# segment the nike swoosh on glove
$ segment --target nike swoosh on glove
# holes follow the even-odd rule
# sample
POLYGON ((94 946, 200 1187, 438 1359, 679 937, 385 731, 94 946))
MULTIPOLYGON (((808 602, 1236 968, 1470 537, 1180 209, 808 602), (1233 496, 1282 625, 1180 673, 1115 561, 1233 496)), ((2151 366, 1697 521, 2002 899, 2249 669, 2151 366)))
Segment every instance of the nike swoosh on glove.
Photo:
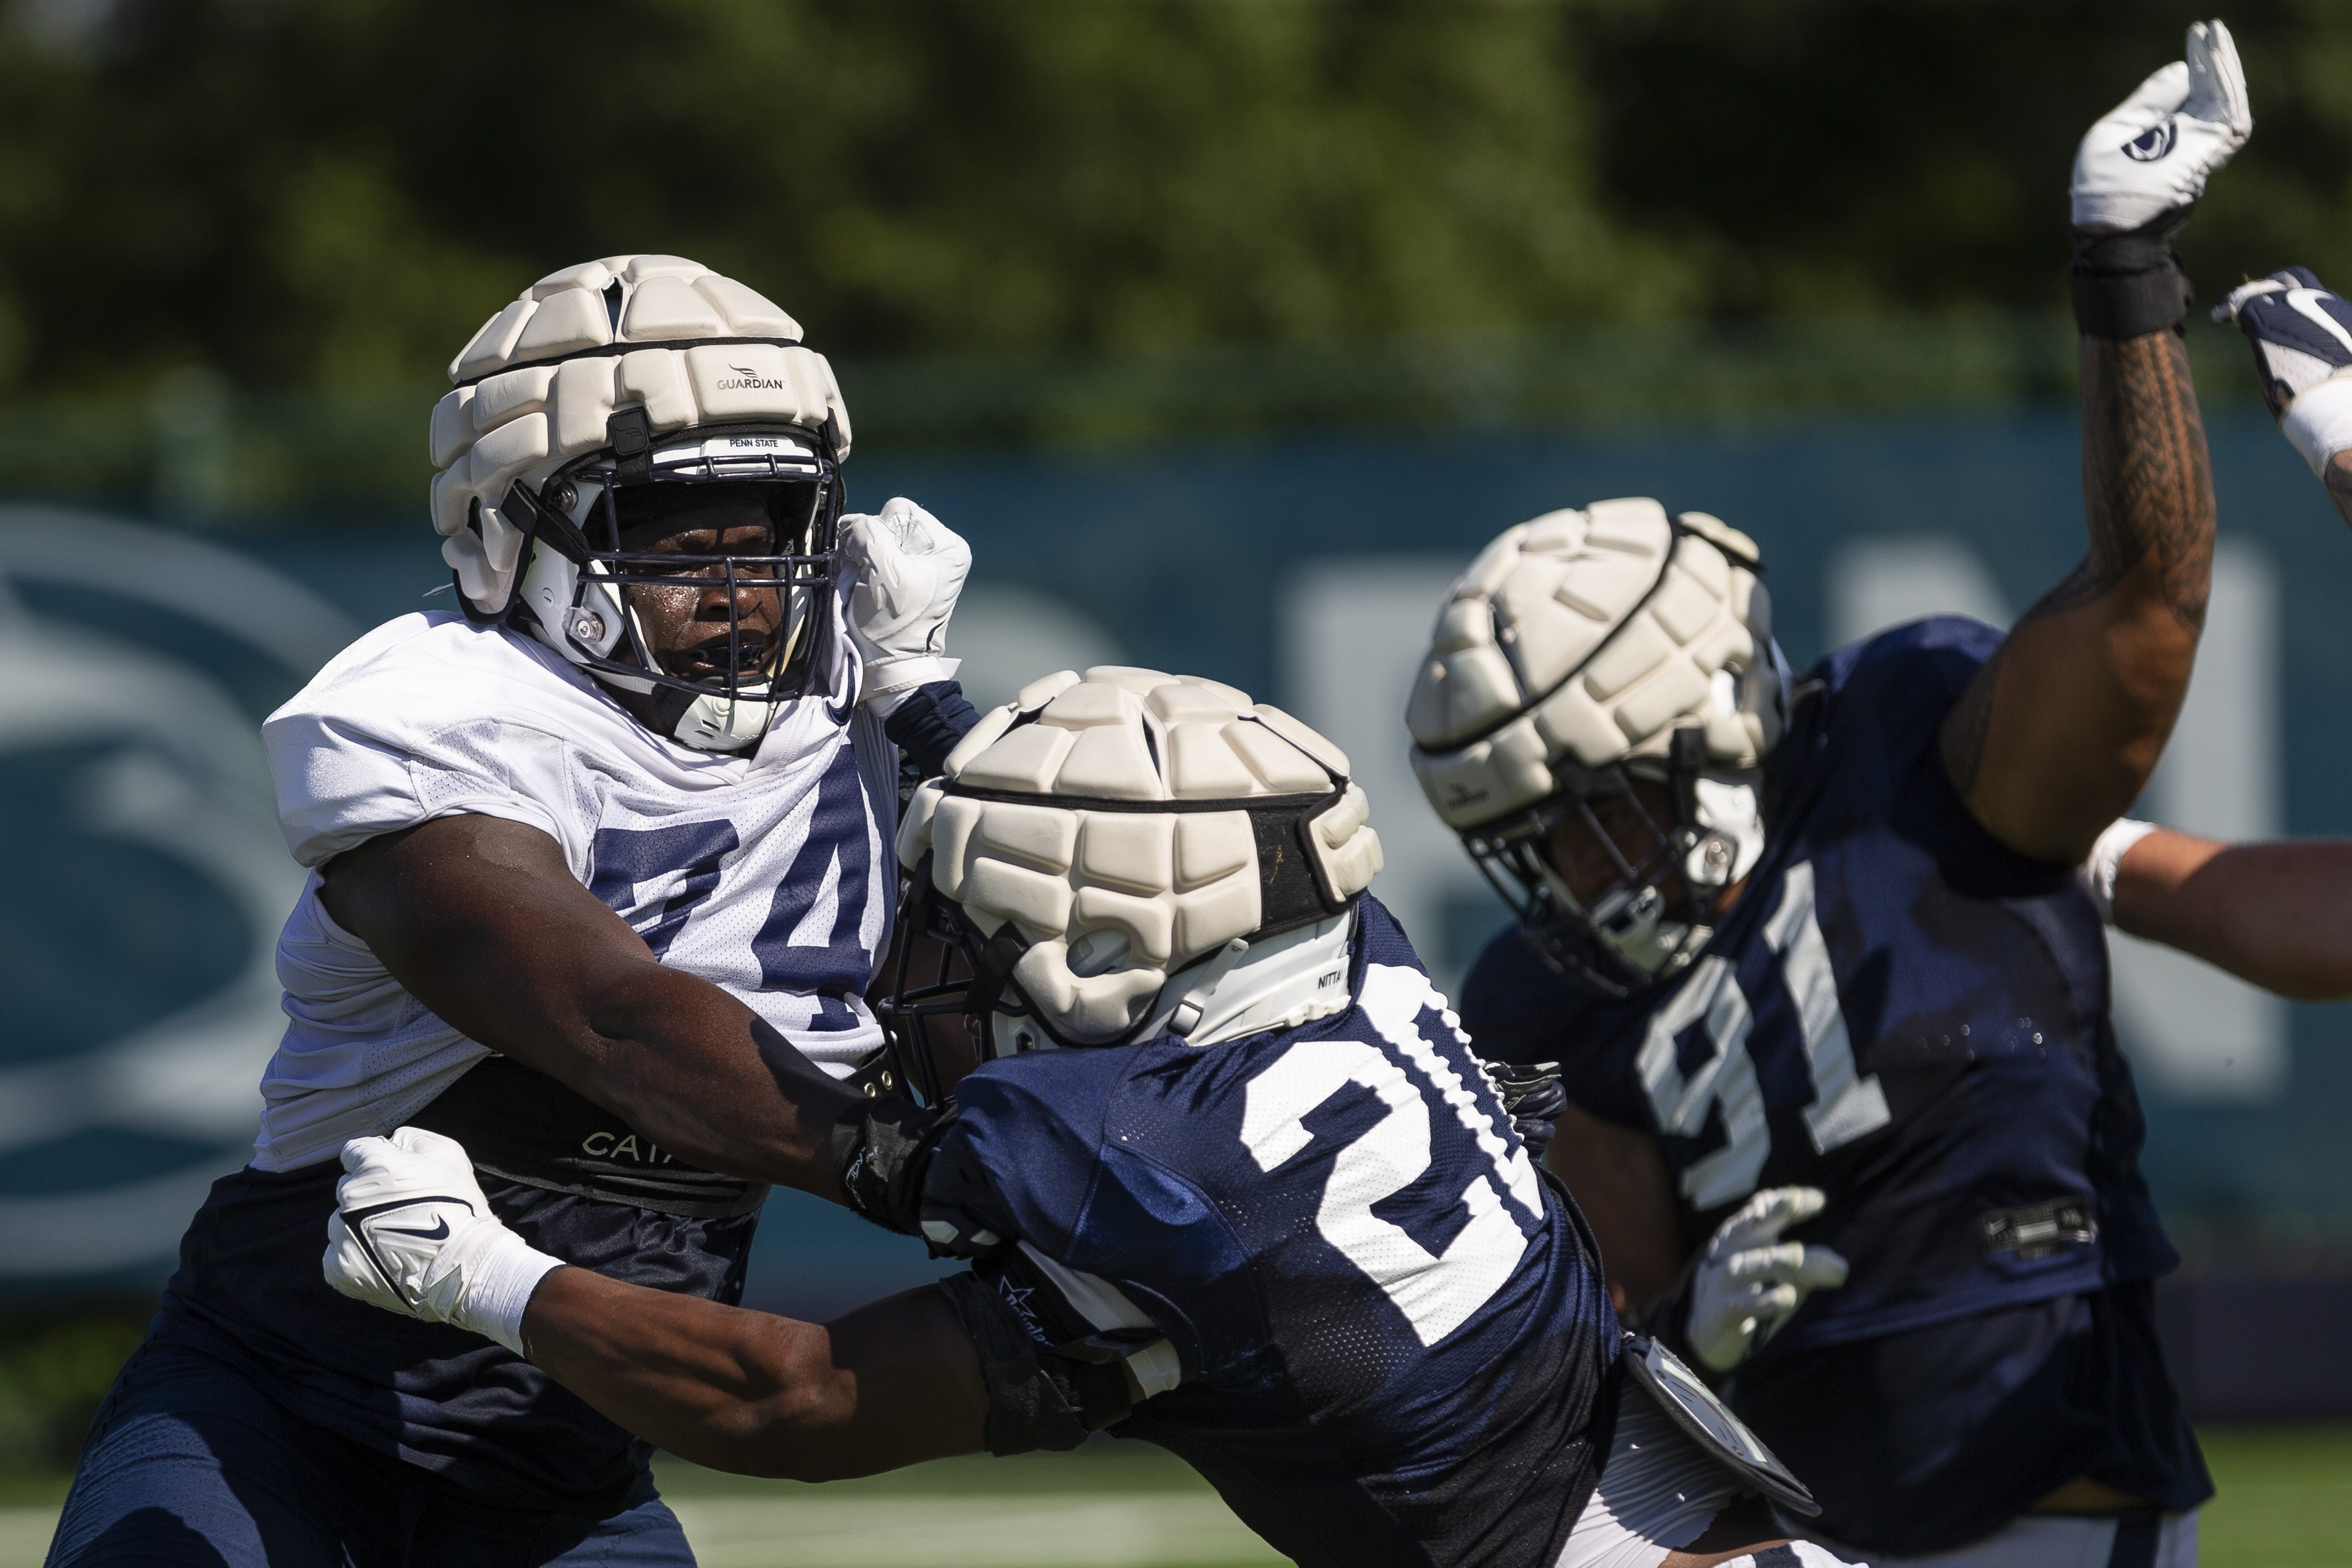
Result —
POLYGON ((970 545, 920 506, 902 497, 889 500, 879 514, 852 514, 842 519, 843 558, 854 580, 848 613, 852 635, 866 664, 862 700, 877 703, 886 715, 897 699, 922 685, 952 678, 959 662, 943 657, 945 630, 971 565, 970 545))
POLYGON ((2322 473, 2331 454, 2352 445, 2352 303, 2325 287, 2309 268, 2290 267, 2235 289, 2212 312, 2215 321, 2235 321, 2249 340, 2265 400, 2281 427, 2315 473, 2322 473))
POLYGON ((346 1174, 337 1184, 337 1210, 330 1218, 322 1268, 329 1284, 341 1293, 402 1315, 482 1333, 523 1356, 520 1322, 533 1289, 562 1261, 532 1249, 492 1214, 464 1147, 455 1140, 418 1128, 402 1126, 390 1136, 350 1140, 341 1153, 346 1174))
POLYGON ((1815 1187, 1781 1187, 1759 1192, 1718 1227, 1696 1268, 1687 1337, 1694 1352, 1712 1372, 1727 1373, 1780 1329, 1812 1291, 1843 1285, 1850 1270, 1846 1259, 1828 1247, 1779 1240, 1783 1229, 1817 1215, 1825 1205, 1825 1194, 1815 1187))
POLYGON ((2168 210, 2186 206, 2202 195, 2208 176, 2223 165, 2250 135, 2253 123, 2242 68, 2227 26, 2218 20, 2192 25, 2187 30, 2185 58, 2162 68, 2091 128, 2079 147, 2072 186, 2073 222, 2079 228, 2121 231, 2138 228, 2168 210))

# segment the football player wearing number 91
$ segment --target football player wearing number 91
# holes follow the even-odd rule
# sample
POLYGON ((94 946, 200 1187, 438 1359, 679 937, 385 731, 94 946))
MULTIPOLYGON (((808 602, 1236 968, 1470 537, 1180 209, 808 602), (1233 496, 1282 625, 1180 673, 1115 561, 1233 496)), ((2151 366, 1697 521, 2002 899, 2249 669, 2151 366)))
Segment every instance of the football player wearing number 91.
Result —
POLYGON ((326 1289, 316 1258, 348 1140, 411 1124, 467 1136, 480 1170, 459 1173, 472 1200, 551 1255, 681 1296, 735 1299, 766 1183, 786 1183, 875 1214, 877 1148, 918 1141, 921 1117, 841 1079, 878 1070, 884 1037, 864 995, 895 891, 899 746, 930 769, 971 721, 941 645, 970 552, 910 501, 844 515, 849 422, 829 369, 785 313, 750 289, 680 258, 644 255, 595 261, 547 277, 495 315, 450 366, 456 387, 432 415, 433 509, 457 607, 392 620, 339 656, 264 727, 289 847, 311 871, 277 952, 289 1026, 262 1082, 265 1106, 252 1164, 218 1183, 192 1224, 152 1336, 125 1369, 89 1435, 49 1561, 208 1564, 691 1563, 679 1526, 653 1491, 645 1446, 500 1347, 445 1326, 392 1321, 326 1289))
POLYGON ((1621 1307, 1718 1379, 1729 1403, 1814 1489, 1823 1510, 1809 1531, 1881 1563, 2185 1564, 2195 1559, 2194 1510, 2212 1489, 2155 1340, 2150 1286, 2176 1263, 2136 1163, 2145 1125, 2107 1015, 2108 971, 2098 918, 2072 870, 2148 778, 2184 698, 2208 591, 2215 515, 2204 439, 2181 334, 2189 290, 2168 243, 2252 122, 2234 49, 2220 22, 2189 28, 2186 60, 2158 71, 2083 141, 2074 186, 2087 559, 2007 635, 1955 617, 1919 621, 1838 651, 1798 680, 1776 650, 1756 544, 1713 517, 1625 500, 1543 516, 1496 539, 1453 588, 1409 710, 1416 768, 1430 800, 1521 917, 1476 963, 1461 1013, 1482 1054, 1514 1062, 1558 1061, 1571 1102, 1550 1155, 1596 1229, 1621 1307))
POLYGON ((1344 757, 1307 728, 1227 686, 1117 668, 1045 679, 983 719, 913 800, 897 845, 912 873, 888 1010, 908 1075, 956 1109, 924 1172, 934 1242, 984 1256, 975 1269, 815 1327, 568 1269, 486 1214, 461 1146, 417 1129, 352 1142, 323 1268, 335 1288, 386 1310, 488 1334, 622 1425, 683 1456, 728 1469, 825 1480, 950 1454, 1069 1447, 1101 1427, 1162 1445, 1196 1466, 1246 1522, 1299 1563, 1597 1568, 1835 1563, 1821 1547, 1786 1544, 1761 1510, 1727 1506, 1749 1487, 1810 1507, 1802 1489, 1664 1356, 1620 1338, 1588 1232, 1562 1192, 1532 1163, 1507 1104, 1388 913, 1365 892, 1381 854, 1344 757))

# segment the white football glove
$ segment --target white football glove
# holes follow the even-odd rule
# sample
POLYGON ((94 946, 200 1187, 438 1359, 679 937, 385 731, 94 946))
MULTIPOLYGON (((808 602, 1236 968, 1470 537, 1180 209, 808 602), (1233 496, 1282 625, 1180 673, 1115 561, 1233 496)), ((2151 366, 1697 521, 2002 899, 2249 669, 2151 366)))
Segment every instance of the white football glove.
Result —
POLYGON ((843 556, 855 579, 849 611, 850 626, 866 666, 862 701, 888 700, 927 683, 951 679, 961 661, 942 657, 946 627, 971 567, 971 551, 966 542, 911 500, 893 497, 878 515, 851 514, 842 520, 843 556))
POLYGON ((2328 289, 2308 268, 2291 267, 2239 286, 2211 312, 2215 321, 2236 321, 2250 342, 2266 402, 2284 434, 2315 472, 2323 474, 2329 456, 2352 446, 2352 302, 2328 289))
POLYGON ((1778 1240, 1784 1228, 1814 1216, 1825 1205, 1825 1194, 1814 1187, 1784 1187, 1760 1191, 1717 1229, 1697 1266, 1694 1279, 1687 1336, 1694 1353, 1711 1370, 1722 1373, 1741 1363, 1758 1344, 1772 1337, 1813 1290, 1843 1286, 1850 1269, 1843 1257, 1827 1247, 1778 1240))
POLYGON ((328 1221, 329 1243, 321 1263, 328 1283, 343 1294, 402 1315, 455 1326, 486 1335, 522 1355, 521 1320, 534 1289, 562 1261, 534 1250, 492 1214, 464 1147, 453 1139, 419 1128, 400 1127, 389 1138, 363 1137, 346 1142, 341 1158, 347 1173, 337 1184, 338 1210, 328 1221))
POLYGON ((2162 68, 2091 128, 2079 148, 2072 186, 2073 222, 2079 228, 2122 231, 2138 228, 2168 210, 2186 205, 2201 195, 2208 177, 2224 164, 2251 134, 2252 121, 2243 74, 2229 29, 2219 20, 2189 26, 2183 60, 2162 68))

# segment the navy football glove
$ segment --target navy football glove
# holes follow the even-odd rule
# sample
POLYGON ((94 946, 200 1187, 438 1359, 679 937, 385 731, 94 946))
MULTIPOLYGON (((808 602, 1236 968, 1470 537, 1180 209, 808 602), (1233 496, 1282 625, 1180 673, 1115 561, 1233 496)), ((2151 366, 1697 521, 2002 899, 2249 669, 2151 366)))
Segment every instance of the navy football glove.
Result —
POLYGON ((1556 1132, 1555 1120, 1567 1109, 1568 1098, 1560 1083, 1559 1063, 1553 1062, 1517 1065, 1489 1059, 1485 1063, 1505 1107, 1532 1159, 1540 1163, 1556 1132))
POLYGON ((2236 288, 2212 313, 2217 321, 2235 321, 2250 342, 2265 400, 2283 430, 2316 474, 2334 452, 2352 446, 2352 302, 2327 289, 2309 268, 2291 267, 2236 288))

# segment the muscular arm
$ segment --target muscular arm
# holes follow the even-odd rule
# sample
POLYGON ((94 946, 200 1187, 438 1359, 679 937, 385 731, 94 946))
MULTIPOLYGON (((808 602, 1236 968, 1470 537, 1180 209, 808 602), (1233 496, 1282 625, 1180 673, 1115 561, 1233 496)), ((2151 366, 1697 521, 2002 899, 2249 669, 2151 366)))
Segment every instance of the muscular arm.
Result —
POLYGON ((2083 469, 2090 549, 2080 567, 2024 615, 1947 718, 1941 734, 1943 761, 1955 788, 1987 831, 2022 855, 2063 865, 2080 861, 2103 828, 2136 799, 2157 763, 2185 695, 2210 584, 2215 510, 2207 448, 2184 346, 2176 332, 2161 331, 2123 341, 2082 339, 2083 469))
POLYGON ((2352 447, 2329 456, 2322 476, 2324 487, 2340 516, 2352 525, 2352 447))
POLYGON ((2352 841, 2317 841, 2227 845, 2161 829, 2129 847, 2119 863, 2114 895, 2115 923, 2126 931, 2175 947, 2284 996, 2308 1002, 2352 999, 2352 841))
POLYGON ((470 814, 446 817, 371 840, 330 860, 322 869, 321 900, 335 921, 365 942, 410 994, 467 1037, 554 1078, 625 1119, 632 1128, 695 1164, 841 1200, 826 1142, 835 1121, 861 1097, 828 1078, 751 1010, 708 981, 661 965, 634 931, 573 879, 555 841, 536 827, 470 814))
POLYGON ((1620 1314, 1655 1299, 1675 1281, 1686 1259, 1671 1182, 1656 1141, 1648 1132, 1603 1121, 1571 1104, 1556 1121, 1558 1131, 1547 1157, 1550 1168, 1569 1188, 1598 1242, 1612 1302, 1620 1314))
POLYGON ((974 1348, 940 1290, 928 1287, 875 1302, 821 1326, 616 1282, 579 1268, 551 1272, 532 1298, 521 1328, 532 1362, 619 1426, 696 1463, 732 1472, 818 1481, 871 1474, 932 1458, 982 1450, 987 1400, 974 1348))

